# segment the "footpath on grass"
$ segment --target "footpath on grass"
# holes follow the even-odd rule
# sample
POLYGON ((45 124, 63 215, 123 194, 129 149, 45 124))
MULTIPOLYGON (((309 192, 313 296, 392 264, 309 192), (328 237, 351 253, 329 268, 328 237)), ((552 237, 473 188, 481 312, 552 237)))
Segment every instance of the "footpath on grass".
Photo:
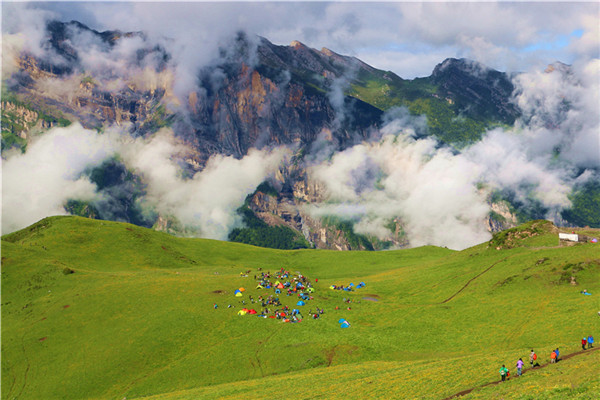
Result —
MULTIPOLYGON (((495 381, 491 382, 478 386, 467 389, 445 398, 442 400, 449 400, 457 398, 468 394, 472 392, 473 390, 490 386, 496 385, 502 382, 501 378, 500 380, 495 381)), ((560 362, 564 361, 575 356, 592 352, 597 351, 600 347, 596 347, 591 349, 583 350, 573 353, 564 356, 560 358, 560 362)), ((534 368, 524 369, 522 372, 523 375, 531 371, 535 371, 546 367, 552 364, 549 362, 544 364, 535 366, 534 368)))

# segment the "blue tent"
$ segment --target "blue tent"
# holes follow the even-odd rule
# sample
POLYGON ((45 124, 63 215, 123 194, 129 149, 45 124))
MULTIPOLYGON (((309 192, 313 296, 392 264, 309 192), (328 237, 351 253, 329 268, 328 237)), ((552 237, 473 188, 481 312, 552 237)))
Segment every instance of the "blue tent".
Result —
POLYGON ((234 293, 235 294, 240 293, 242 292, 238 289, 236 289, 234 293))
POLYGON ((302 306, 306 304, 305 303, 304 301, 298 301, 297 304, 298 306, 302 306))
POLYGON ((350 326, 348 322, 344 321, 346 322, 342 323, 340 327, 343 328, 348 328, 350 326))
POLYGON ((304 300, 309 300, 310 298, 308 295, 304 294, 300 297, 304 300))
POLYGON ((342 323, 345 322, 345 319, 342 318, 338 320, 338 323, 342 323))
POLYGON ((280 289, 276 289, 275 292, 275 293, 280 294, 281 293, 280 289))

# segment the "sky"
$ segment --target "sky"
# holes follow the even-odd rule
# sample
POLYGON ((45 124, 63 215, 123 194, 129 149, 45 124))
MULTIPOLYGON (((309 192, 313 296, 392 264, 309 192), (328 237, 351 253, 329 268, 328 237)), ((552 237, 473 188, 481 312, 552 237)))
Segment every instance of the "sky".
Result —
POLYGON ((223 40, 239 29, 265 37, 276 44, 285 45, 296 39, 316 49, 325 47, 342 54, 355 56, 378 69, 390 70, 407 79, 429 75, 436 65, 449 57, 474 59, 501 71, 516 72, 527 71, 533 66, 542 66, 558 61, 570 64, 582 58, 597 58, 600 50, 600 3, 596 2, 307 2, 225 2, 3 2, 3 32, 17 31, 20 24, 27 24, 22 8, 42 9, 63 21, 77 20, 97 30, 144 31, 150 35, 173 38, 181 47, 182 52, 193 52, 198 60, 209 56, 215 41, 223 40))

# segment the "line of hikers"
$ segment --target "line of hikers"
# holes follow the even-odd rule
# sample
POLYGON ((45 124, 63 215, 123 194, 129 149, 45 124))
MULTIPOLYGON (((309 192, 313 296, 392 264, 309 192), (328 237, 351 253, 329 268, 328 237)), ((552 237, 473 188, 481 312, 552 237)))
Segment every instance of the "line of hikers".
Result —
MULTIPOLYGON (((586 339, 585 336, 582 340, 582 349, 585 350, 586 343, 589 349, 593 347, 594 339, 592 335, 589 335, 586 339)), ((529 357, 529 361, 532 368, 539 366, 539 363, 537 363, 537 355, 533 349, 532 349, 529 357)), ((550 357, 550 362, 555 363, 559 361, 560 352, 558 347, 552 351, 550 357)), ((505 381, 507 377, 510 377, 510 373, 504 364, 503 364, 499 372, 501 376, 501 380, 505 381)), ((516 364, 517 372, 517 376, 521 376, 524 364, 522 358, 519 358, 516 364)))

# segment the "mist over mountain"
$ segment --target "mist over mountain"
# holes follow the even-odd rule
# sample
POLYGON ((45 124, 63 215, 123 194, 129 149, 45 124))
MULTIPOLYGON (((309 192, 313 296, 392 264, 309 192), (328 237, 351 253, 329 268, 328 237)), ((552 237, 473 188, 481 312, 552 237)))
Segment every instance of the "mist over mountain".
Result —
POLYGON ((203 50, 203 57, 192 60, 177 49, 177 42, 142 32, 96 31, 78 22, 45 21, 17 34, 4 34, 2 90, 3 233, 12 232, 51 214, 69 213, 129 222, 184 235, 236 240, 260 245, 344 249, 378 249, 429 244, 461 249, 489 239, 490 233, 529 219, 549 218, 559 225, 599 225, 600 171, 598 59, 575 65, 555 63, 544 69, 509 75, 468 59, 442 59, 429 76, 409 80, 325 48, 317 50, 296 41, 285 47, 242 31, 203 50))

